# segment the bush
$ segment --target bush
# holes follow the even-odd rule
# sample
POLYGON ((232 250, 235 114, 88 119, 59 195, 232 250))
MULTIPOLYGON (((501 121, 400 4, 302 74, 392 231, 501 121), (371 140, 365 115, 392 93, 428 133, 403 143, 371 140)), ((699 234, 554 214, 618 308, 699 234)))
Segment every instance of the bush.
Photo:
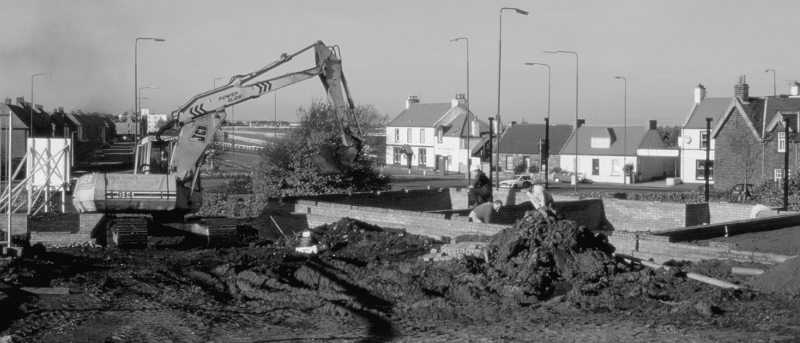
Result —
POLYGON ((515 175, 522 174, 526 172, 526 168, 524 163, 519 163, 514 165, 514 173, 515 175))

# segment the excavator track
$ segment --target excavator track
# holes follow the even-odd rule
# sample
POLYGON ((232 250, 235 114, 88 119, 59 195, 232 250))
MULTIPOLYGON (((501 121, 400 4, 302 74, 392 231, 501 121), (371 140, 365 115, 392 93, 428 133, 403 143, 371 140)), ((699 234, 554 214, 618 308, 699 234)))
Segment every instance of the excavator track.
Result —
POLYGON ((237 232, 236 220, 232 218, 207 218, 203 220, 207 226, 207 246, 211 247, 220 246, 228 246, 236 244, 239 238, 237 232))
POLYGON ((137 248, 146 247, 148 242, 148 222, 146 218, 142 217, 118 217, 113 220, 108 237, 113 244, 119 248, 137 248))

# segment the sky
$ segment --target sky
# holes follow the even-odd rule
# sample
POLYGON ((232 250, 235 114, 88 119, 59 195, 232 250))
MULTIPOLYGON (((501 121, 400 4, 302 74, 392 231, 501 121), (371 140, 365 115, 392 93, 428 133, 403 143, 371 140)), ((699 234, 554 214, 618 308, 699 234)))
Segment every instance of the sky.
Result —
MULTIPOLYGON (((745 75, 752 97, 789 93, 789 82, 800 79, 800 37, 797 33, 800 1, 681 0, 661 1, 578 0, 538 1, 327 0, 259 1, 215 0, 183 1, 80 1, 4 0, 0 39, 0 97, 31 99, 48 111, 63 106, 65 110, 119 114, 132 109, 140 91, 142 107, 158 113, 172 112, 196 95, 228 83, 232 76, 253 72, 279 59, 281 53, 294 53, 320 40, 341 50, 342 68, 355 103, 372 105, 391 120, 403 111, 409 94, 419 96, 422 103, 447 103, 458 93, 469 93, 471 111, 484 121, 500 112, 502 121, 541 123, 549 113, 553 124, 573 124, 576 116, 576 67, 577 63, 577 115, 589 125, 645 125, 654 118, 661 125, 682 125, 693 103, 695 86, 704 84, 708 97, 732 97, 739 77, 745 75), (579 54, 546 54, 545 50, 573 51, 579 54), (502 7, 517 8, 530 13, 522 15, 502 7), (524 63, 550 64, 549 84, 547 68, 524 63), (165 38, 161 43, 136 38, 165 38), (464 36, 470 41, 450 42, 464 36), (31 77, 41 72, 52 75, 31 77)), ((318 79, 309 79, 236 106, 227 113, 234 120, 297 120, 297 110, 327 97, 318 79)), ((309 53, 260 78, 269 78, 314 67, 313 54, 309 53)))

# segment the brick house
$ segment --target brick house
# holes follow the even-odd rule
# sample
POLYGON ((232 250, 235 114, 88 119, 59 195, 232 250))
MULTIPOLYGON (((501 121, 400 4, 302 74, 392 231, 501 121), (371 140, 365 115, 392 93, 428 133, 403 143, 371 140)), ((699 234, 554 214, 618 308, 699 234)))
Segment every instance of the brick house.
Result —
MULTIPOLYGON (((503 170, 513 171, 516 165, 524 165, 526 172, 532 166, 540 167, 540 140, 544 143, 545 135, 545 124, 516 123, 512 122, 503 132, 500 139, 500 158, 503 170)), ((549 156, 548 163, 549 168, 560 167, 560 160, 559 153, 570 136, 573 129, 571 125, 563 124, 557 125, 550 125, 549 131, 550 139, 549 156)))
POLYGON ((684 183, 705 183, 705 174, 706 148, 709 143, 709 183, 714 184, 715 139, 708 140, 706 118, 712 118, 710 125, 712 129, 720 122, 726 111, 730 111, 735 101, 733 97, 705 98, 706 88, 700 83, 695 89, 694 103, 681 129, 681 135, 678 142, 680 150, 680 162, 679 175, 684 183))
MULTIPOLYGON (((633 173, 640 180, 649 180, 674 174, 674 168, 679 150, 667 149, 657 130, 657 120, 650 120, 648 126, 585 126, 583 120, 579 120, 577 132, 578 137, 577 148, 577 173, 584 175, 594 181, 616 183, 624 183, 623 166, 631 163, 634 167, 633 173)), ((576 151, 575 133, 573 133, 560 151, 560 164, 563 170, 574 171, 576 151)))
POLYGON ((409 96, 406 102, 406 109, 388 124, 386 128, 386 164, 401 167, 413 167, 438 169, 437 161, 441 161, 445 170, 452 172, 465 172, 470 152, 481 140, 480 133, 488 131, 488 124, 481 121, 472 113, 467 114, 466 107, 467 100, 463 94, 456 94, 455 98, 449 103, 436 103, 426 104, 420 103, 418 96, 409 96), (470 133, 467 127, 473 128, 470 133))
POLYGON ((735 88, 735 97, 733 103, 724 113, 723 117, 712 129, 712 137, 717 143, 715 164, 715 188, 728 189, 737 184, 749 183, 756 184, 765 181, 781 181, 783 177, 784 159, 785 153, 789 154, 789 177, 800 165, 798 158, 798 139, 797 134, 800 130, 800 84, 794 82, 788 95, 761 97, 749 97, 749 87, 742 76, 735 88), (788 120, 789 132, 788 138, 785 134, 784 118, 788 120))

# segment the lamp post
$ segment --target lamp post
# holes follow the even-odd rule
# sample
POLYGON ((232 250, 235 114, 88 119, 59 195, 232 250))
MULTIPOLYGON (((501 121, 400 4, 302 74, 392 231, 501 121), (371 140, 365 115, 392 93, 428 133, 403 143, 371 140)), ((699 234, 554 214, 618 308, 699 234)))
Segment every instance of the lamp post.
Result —
POLYGON ((138 144, 138 138, 140 129, 139 125, 141 124, 135 119, 138 117, 138 89, 138 40, 149 40, 157 42, 165 42, 165 39, 157 38, 147 38, 139 37, 141 38, 136 38, 135 43, 135 84, 134 91, 135 89, 134 113, 133 118, 136 123, 135 138, 135 144, 138 144))
POLYGON ((471 130, 471 125, 469 105, 470 100, 469 73, 469 42, 468 38, 464 37, 453 39, 449 41, 456 42, 460 40, 466 41, 466 77, 467 85, 466 114, 463 127, 466 127, 467 135, 466 145, 467 153, 467 170, 468 188, 471 184, 471 152, 470 148, 471 130))
POLYGON ((545 171, 544 169, 545 181, 545 189, 549 189, 549 181, 547 177, 548 173, 549 165, 549 130, 550 108, 551 82, 551 69, 548 64, 536 63, 525 63, 525 65, 537 66, 543 66, 547 67, 548 73, 548 106, 545 131, 545 143, 543 149, 546 158, 542 159, 545 163, 544 162, 545 171))
POLYGON ((144 89, 158 89, 158 87, 156 86, 148 86, 146 87, 140 87, 138 90, 138 100, 137 105, 140 110, 141 110, 141 98, 142 100, 141 94, 141 90, 144 89))
MULTIPOLYGON (((616 79, 620 79, 624 81, 624 131, 623 136, 624 134, 623 142, 624 140, 623 170, 625 170, 624 167, 627 163, 626 159, 627 157, 627 124, 626 120, 627 116, 627 78, 619 76, 615 76, 616 79)), ((623 172, 624 178, 624 183, 626 183, 627 174, 626 176, 623 172)))
POLYGON ((543 51, 546 53, 567 53, 574 54, 576 59, 576 106, 575 129, 575 157, 574 161, 575 183, 574 191, 577 193, 578 191, 578 124, 578 112, 579 114, 578 105, 579 93, 578 80, 579 82, 578 62, 579 60, 577 52, 569 51, 560 51, 543 51))
POLYGON ((776 87, 775 70, 773 69, 768 69, 764 71, 766 72, 765 73, 772 71, 773 75, 773 90, 774 96, 777 96, 776 87))
POLYGON ((33 85, 34 77, 39 76, 51 76, 51 74, 49 73, 39 73, 37 74, 33 74, 31 77, 31 96, 30 117, 30 138, 33 138, 34 133, 33 128, 34 130, 33 108, 35 106, 34 99, 33 85))
POLYGON ((499 180, 500 158, 500 140, 501 118, 500 112, 501 96, 501 75, 502 53, 502 16, 503 10, 514 10, 517 14, 528 15, 529 12, 515 8, 503 7, 499 12, 499 45, 498 68, 498 84, 497 117, 497 127, 498 127, 496 151, 496 162, 498 165, 496 169, 496 189, 499 190, 499 180))

